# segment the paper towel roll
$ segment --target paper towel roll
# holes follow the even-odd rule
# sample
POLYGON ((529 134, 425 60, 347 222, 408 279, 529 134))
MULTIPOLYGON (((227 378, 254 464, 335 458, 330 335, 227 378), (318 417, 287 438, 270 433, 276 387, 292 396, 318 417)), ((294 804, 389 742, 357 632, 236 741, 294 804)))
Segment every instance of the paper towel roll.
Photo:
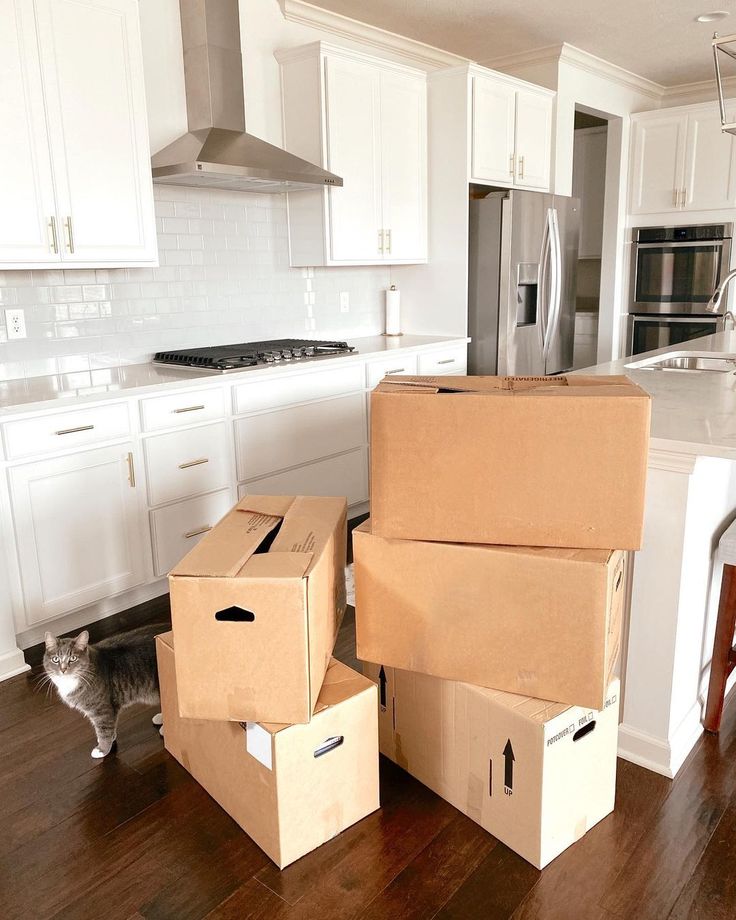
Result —
POLYGON ((391 285, 390 289, 385 292, 385 305, 386 317, 385 334, 391 336, 396 336, 401 335, 400 308, 400 291, 396 289, 396 285, 391 285))

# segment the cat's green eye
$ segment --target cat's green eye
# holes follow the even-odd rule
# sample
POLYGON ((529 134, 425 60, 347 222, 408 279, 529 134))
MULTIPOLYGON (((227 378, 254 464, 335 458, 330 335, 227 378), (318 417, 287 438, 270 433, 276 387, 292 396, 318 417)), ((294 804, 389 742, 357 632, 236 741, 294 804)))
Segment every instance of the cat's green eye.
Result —
POLYGON ((70 656, 70 661, 73 662, 77 661, 77 656, 72 656, 74 655, 70 656))
POLYGON ((58 656, 53 656, 52 659, 53 662, 58 663, 60 659, 59 658, 58 656))

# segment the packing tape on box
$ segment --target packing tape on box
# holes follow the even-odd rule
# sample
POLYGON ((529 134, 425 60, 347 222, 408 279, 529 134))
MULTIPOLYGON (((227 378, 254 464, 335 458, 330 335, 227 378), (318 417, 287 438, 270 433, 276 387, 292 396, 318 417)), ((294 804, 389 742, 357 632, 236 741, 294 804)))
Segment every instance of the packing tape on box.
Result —
POLYGON ((469 777, 468 782, 466 801, 466 808, 465 812, 467 816, 479 823, 481 818, 483 798, 483 793, 484 785, 481 779, 476 775, 471 773, 469 777))

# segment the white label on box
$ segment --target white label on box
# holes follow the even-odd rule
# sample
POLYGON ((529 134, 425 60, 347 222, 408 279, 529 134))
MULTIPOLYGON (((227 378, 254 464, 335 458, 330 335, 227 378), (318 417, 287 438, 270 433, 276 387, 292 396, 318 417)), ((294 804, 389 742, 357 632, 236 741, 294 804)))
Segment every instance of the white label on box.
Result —
POLYGON ((272 738, 271 734, 264 729, 260 724, 253 722, 246 722, 246 750, 269 770, 272 770, 272 748, 271 744, 272 738))

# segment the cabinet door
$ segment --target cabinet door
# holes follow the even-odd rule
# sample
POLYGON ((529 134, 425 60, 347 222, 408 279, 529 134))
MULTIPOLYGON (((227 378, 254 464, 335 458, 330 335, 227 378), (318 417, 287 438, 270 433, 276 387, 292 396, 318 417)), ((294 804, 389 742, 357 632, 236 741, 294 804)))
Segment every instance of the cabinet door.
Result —
POLYGON ((687 124, 684 189, 685 193, 684 206, 690 210, 701 210, 731 208, 736 204, 736 169, 734 136, 721 131, 720 115, 716 106, 688 114, 687 124))
POLYGON ((33 624, 68 612, 139 584, 145 580, 143 528, 137 489, 130 486, 128 459, 133 444, 122 444, 22 465, 9 470, 11 495, 27 622, 33 624))
POLYGON ((156 258, 155 225, 137 2, 133 0, 36 0, 39 36, 50 141, 61 233, 63 238, 62 255, 64 262, 113 264, 121 262, 152 261, 156 258))
POLYGON ((36 37, 33 5, 26 0, 0 0, 0 126, 0 263, 33 263, 58 261, 60 257, 54 250, 50 223, 55 210, 41 80, 40 62, 36 37))
POLYGON ((381 168, 383 226, 385 234, 385 256, 387 261, 418 260, 427 258, 427 217, 426 213, 427 175, 426 79, 421 76, 387 71, 381 74, 381 168))
POLYGON ((381 261, 383 257, 381 236, 380 117, 380 71, 370 64, 338 58, 326 58, 325 65, 327 136, 327 168, 344 179, 344 188, 328 189, 330 226, 330 256, 333 261, 381 261))
POLYGON ((525 187, 549 190, 550 186, 551 137, 552 119, 552 97, 545 94, 523 91, 517 91, 516 97, 515 147, 516 161, 516 184, 525 187))
POLYGON ((678 193, 683 185, 684 155, 686 124, 686 116, 679 114, 665 115, 633 121, 632 132, 631 193, 630 211, 634 214, 660 213, 678 210, 678 193))
POLYGON ((511 184, 514 176, 514 156, 515 89, 506 83, 482 76, 474 76, 472 83, 472 154, 471 175, 473 179, 511 184))

